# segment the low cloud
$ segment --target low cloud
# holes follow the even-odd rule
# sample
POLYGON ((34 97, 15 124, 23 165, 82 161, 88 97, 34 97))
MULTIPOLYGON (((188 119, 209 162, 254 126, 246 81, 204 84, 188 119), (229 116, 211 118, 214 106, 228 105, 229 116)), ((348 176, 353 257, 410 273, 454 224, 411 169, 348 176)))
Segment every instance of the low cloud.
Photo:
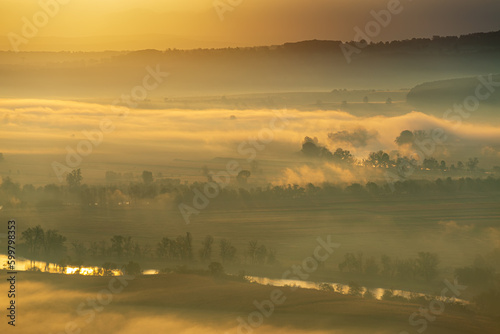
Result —
POLYGON ((455 221, 441 221, 437 224, 439 225, 443 228, 446 234, 463 233, 469 232, 473 230, 474 229, 474 225, 460 225, 455 221))

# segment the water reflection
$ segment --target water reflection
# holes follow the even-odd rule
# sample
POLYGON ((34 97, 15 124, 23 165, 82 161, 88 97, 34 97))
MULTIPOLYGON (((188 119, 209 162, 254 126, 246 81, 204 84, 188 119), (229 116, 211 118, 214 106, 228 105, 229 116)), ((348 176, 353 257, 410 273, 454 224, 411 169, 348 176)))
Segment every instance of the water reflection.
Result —
MULTIPOLYGON (((102 276, 109 275, 118 276, 123 275, 122 271, 118 269, 109 270, 99 267, 82 267, 66 266, 62 266, 52 263, 40 261, 34 261, 19 257, 16 260, 15 267, 16 271, 38 271, 43 272, 64 274, 71 275, 81 275, 102 276)), ((3 268, 7 270, 7 264, 8 258, 6 255, 0 254, 0 262, 3 268)))
MULTIPOLYGON (((33 261, 19 257, 16 261, 16 270, 20 271, 37 270, 35 271, 73 275, 108 276, 119 276, 124 275, 122 271, 118 269, 108 270, 101 267, 77 267, 69 266, 63 267, 56 264, 39 261, 33 261)), ((321 286, 325 284, 331 286, 336 292, 344 294, 349 294, 349 286, 344 284, 329 282, 317 282, 296 280, 284 279, 273 279, 264 277, 250 276, 245 276, 252 282, 263 285, 270 285, 279 287, 290 286, 296 286, 301 288, 321 290, 321 286)), ((468 301, 456 298, 441 297, 401 290, 392 290, 380 288, 367 289, 366 287, 360 287, 360 291, 364 294, 368 290, 373 294, 374 298, 381 300, 386 291, 391 291, 394 296, 399 296, 408 299, 419 297, 433 298, 445 302, 456 302, 468 305, 468 301)), ((148 269, 143 271, 143 275, 154 275, 159 274, 159 270, 155 269, 148 269)), ((0 254, 0 263, 3 263, 3 268, 7 270, 7 256, 0 254)))
MULTIPOLYGON (((343 294, 349 294, 350 287, 344 284, 329 282, 316 282, 285 279, 272 279, 263 277, 247 276, 250 281, 263 285, 270 285, 280 287, 289 286, 293 287, 294 286, 309 289, 321 290, 322 285, 328 285, 332 287, 334 291, 343 294)), ((452 297, 447 297, 437 296, 421 293, 410 292, 410 291, 386 289, 380 288, 367 289, 366 287, 360 287, 361 293, 363 294, 368 290, 373 294, 374 298, 381 300, 385 293, 391 291, 393 296, 402 297, 406 299, 410 299, 418 297, 422 297, 439 300, 444 302, 468 304, 468 301, 452 297)))

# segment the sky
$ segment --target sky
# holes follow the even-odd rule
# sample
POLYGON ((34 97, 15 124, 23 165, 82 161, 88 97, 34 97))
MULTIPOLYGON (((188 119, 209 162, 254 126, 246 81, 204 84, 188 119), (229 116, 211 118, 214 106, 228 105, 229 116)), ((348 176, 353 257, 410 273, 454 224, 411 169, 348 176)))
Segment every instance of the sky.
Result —
MULTIPOLYGON (((184 48, 267 45, 311 39, 354 40, 356 27, 363 28, 375 18, 370 13, 388 9, 388 4, 397 0, 196 0, 39 0, 0 0, 0 50, 13 49, 8 36, 14 34, 23 37, 23 29, 27 21, 33 23, 33 17, 40 19, 36 33, 28 38, 29 43, 23 43, 22 50, 62 50, 79 48, 83 51, 111 49, 129 49, 154 48, 163 49, 171 47, 184 48), (46 21, 40 11, 50 11, 46 21)), ((390 22, 377 33, 372 40, 379 41, 438 35, 457 35, 475 32, 500 30, 500 0, 400 0, 399 13, 391 15, 390 22)))

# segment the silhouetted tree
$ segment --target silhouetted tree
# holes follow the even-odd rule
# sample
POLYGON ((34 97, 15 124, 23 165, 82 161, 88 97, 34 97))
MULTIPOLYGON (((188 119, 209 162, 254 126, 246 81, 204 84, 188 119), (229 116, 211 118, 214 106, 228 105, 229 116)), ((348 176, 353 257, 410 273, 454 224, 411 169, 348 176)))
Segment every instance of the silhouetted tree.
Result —
POLYGON ((202 249, 200 249, 200 258, 203 262, 207 262, 211 260, 212 252, 212 246, 214 241, 213 237, 209 235, 210 236, 206 236, 202 243, 202 249))
POLYGON ((212 276, 218 277, 224 275, 224 269, 222 264, 218 262, 211 262, 208 267, 209 271, 212 276))
POLYGON ((120 258, 123 256, 124 248, 123 249, 125 239, 123 236, 119 235, 116 235, 111 238, 111 249, 114 255, 120 258))
POLYGON ((439 262, 438 255, 434 253, 426 252, 419 252, 416 262, 418 272, 425 280, 429 281, 437 277, 438 272, 437 269, 439 262))
POLYGON ((347 150, 343 150, 342 148, 338 148, 333 154, 333 160, 336 162, 350 165, 351 164, 354 162, 354 159, 351 153, 347 150))
POLYGON ((122 267, 122 271, 123 270, 125 274, 134 276, 142 274, 142 271, 140 266, 139 263, 138 263, 131 261, 130 262, 122 267))
POLYGON ((77 169, 67 174, 66 179, 68 185, 71 190, 73 190, 77 189, 81 186, 81 182, 83 179, 80 169, 77 169))
POLYGON ((237 179, 238 184, 242 185, 246 185, 249 177, 251 176, 251 172, 247 170, 241 170, 238 174, 236 179, 237 179))
POLYGON ((435 158, 431 157, 429 158, 424 159, 423 164, 422 164, 424 168, 432 170, 437 169, 439 168, 439 164, 437 160, 435 158))
POLYGON ((395 139, 395 143, 399 146, 406 144, 412 144, 414 140, 414 133, 408 130, 405 130, 400 133, 400 135, 395 139))
POLYGON ((231 243, 231 242, 223 238, 220 242, 220 254, 222 261, 223 264, 234 261, 236 253, 236 249, 231 243))
POLYGON ((475 158, 469 158, 468 162, 467 163, 467 168, 468 170, 473 172, 476 171, 477 167, 479 163, 479 161, 477 157, 473 157, 475 158))
POLYGON ((391 163, 392 163, 388 154, 382 151, 377 151, 379 152, 374 152, 370 153, 367 161, 369 165, 371 165, 375 167, 385 167, 385 168, 389 167, 391 163))
POLYGON ((44 238, 45 240, 45 234, 43 230, 39 224, 34 228, 29 228, 23 232, 22 231, 21 238, 25 242, 28 249, 29 256, 32 257, 40 253, 43 248, 45 243, 44 238))
POLYGON ((50 259, 55 255, 59 255, 63 253, 65 249, 64 244, 67 238, 60 234, 55 230, 48 230, 44 236, 44 251, 47 258, 50 259))

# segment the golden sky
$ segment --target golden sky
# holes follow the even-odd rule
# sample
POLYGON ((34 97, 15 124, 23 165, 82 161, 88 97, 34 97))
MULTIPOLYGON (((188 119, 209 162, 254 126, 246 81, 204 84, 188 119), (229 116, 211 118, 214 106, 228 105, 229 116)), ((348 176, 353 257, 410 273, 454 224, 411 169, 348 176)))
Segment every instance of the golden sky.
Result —
MULTIPOLYGON (((362 28, 373 19, 370 12, 385 10, 390 0, 182 0, 0 0, 0 50, 12 49, 8 37, 9 32, 21 36, 25 23, 24 18, 33 23, 33 17, 44 10, 39 3, 52 4, 62 2, 45 23, 41 25, 36 34, 22 49, 26 51, 33 50, 73 50, 78 47, 82 50, 96 50, 115 49, 167 48, 171 47, 184 48, 281 44, 285 42, 312 39, 354 40, 354 27, 358 26, 362 28), (124 41, 116 42, 117 37, 127 37, 124 41), (63 38, 72 38, 71 43, 63 38), (219 4, 219 11, 214 7, 219 4)), ((500 29, 500 1, 496 0, 401 0, 401 13, 393 16, 389 25, 381 30, 374 40, 388 40, 437 35, 453 35, 500 29)))

